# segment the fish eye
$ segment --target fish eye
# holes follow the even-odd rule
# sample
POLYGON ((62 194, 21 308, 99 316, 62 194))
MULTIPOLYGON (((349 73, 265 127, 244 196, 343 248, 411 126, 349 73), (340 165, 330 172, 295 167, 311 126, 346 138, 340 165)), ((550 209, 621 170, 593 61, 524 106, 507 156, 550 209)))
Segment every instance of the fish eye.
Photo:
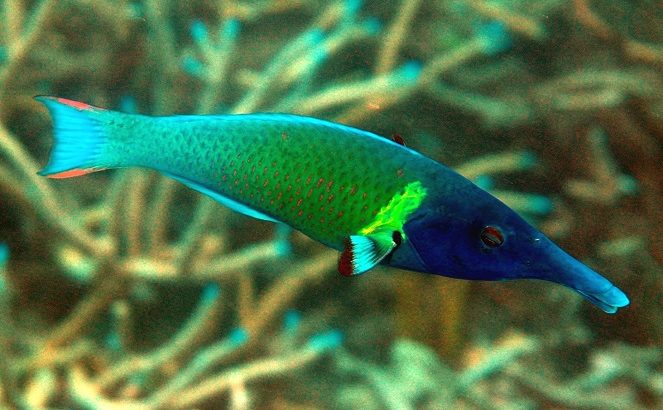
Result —
POLYGON ((491 226, 485 226, 482 230, 480 234, 480 238, 484 245, 490 248, 496 248, 500 246, 504 243, 504 237, 502 232, 499 227, 491 226))

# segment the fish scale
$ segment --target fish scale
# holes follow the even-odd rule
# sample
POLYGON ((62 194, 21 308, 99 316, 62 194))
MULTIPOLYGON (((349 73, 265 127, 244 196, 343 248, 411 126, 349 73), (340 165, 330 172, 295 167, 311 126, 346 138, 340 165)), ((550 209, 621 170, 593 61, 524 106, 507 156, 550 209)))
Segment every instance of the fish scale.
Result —
POLYGON ((351 128, 316 120, 302 122, 298 116, 257 114, 236 116, 215 116, 207 119, 203 127, 198 117, 155 117, 124 115, 125 121, 116 120, 108 125, 116 143, 108 147, 107 156, 113 167, 125 163, 153 168, 166 173, 185 177, 307 233, 312 238, 337 249, 342 249, 344 239, 372 221, 378 212, 392 197, 420 174, 415 165, 419 154, 406 155, 410 150, 380 137, 351 128))

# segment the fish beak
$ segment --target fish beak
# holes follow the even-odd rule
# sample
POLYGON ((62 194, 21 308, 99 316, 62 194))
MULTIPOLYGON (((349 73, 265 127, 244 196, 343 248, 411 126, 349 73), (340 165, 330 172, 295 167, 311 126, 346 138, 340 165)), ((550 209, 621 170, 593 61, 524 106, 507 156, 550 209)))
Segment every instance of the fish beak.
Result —
POLYGON ((564 251, 551 241, 544 237, 536 239, 537 254, 543 254, 542 263, 531 266, 534 271, 532 275, 525 276, 555 282, 571 288, 607 313, 614 313, 621 307, 627 306, 630 302, 627 296, 622 291, 601 275, 593 270, 564 251))

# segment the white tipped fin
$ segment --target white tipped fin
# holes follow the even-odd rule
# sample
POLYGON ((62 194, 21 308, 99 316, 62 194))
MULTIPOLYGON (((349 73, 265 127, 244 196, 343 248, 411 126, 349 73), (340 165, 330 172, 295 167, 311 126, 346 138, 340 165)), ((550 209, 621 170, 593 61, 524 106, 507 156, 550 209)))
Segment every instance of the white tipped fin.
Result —
POLYGON ((401 238, 400 232, 396 231, 391 232, 383 231, 367 235, 351 235, 346 241, 345 247, 340 257, 338 265, 339 273, 345 276, 352 276, 361 274, 371 269, 389 255, 400 244, 401 238))

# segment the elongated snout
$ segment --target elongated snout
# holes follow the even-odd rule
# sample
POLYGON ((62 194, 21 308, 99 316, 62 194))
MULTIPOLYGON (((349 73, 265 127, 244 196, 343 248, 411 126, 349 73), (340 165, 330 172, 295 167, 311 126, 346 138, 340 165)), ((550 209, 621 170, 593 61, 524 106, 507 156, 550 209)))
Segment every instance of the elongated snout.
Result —
POLYGON ((537 243, 535 252, 539 253, 540 257, 535 259, 541 262, 530 265, 531 272, 526 276, 534 278, 546 280, 558 283, 573 289, 607 313, 614 313, 621 307, 627 306, 630 302, 626 294, 604 277, 564 251, 546 237, 536 238, 537 243))

